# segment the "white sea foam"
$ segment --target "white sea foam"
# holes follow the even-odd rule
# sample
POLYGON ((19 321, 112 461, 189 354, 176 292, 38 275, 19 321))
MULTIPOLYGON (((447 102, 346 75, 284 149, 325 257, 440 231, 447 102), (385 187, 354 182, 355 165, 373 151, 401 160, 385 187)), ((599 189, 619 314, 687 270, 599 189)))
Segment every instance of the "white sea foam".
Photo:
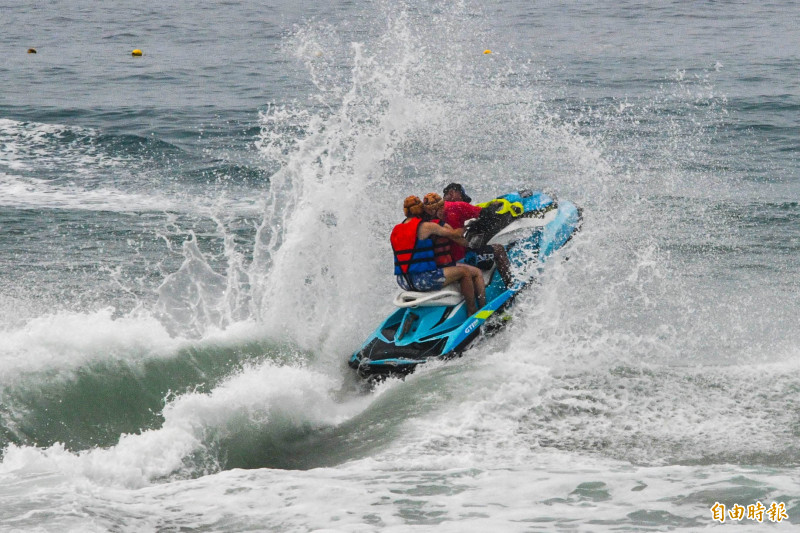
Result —
POLYGON ((252 322, 239 322, 224 330, 209 328, 204 337, 191 339, 172 336, 158 319, 148 314, 134 314, 130 316, 115 316, 112 307, 90 312, 61 312, 42 315, 22 322, 4 325, 0 333, 0 368, 4 379, 14 379, 18 374, 60 370, 70 371, 90 362, 103 360, 140 361, 148 358, 169 357, 186 347, 207 345, 212 346, 235 345, 264 337, 259 326, 252 322))
MULTIPOLYGON (((111 530, 134 531, 180 528, 242 530, 247 529, 350 532, 367 531, 407 532, 433 528, 447 532, 500 530, 516 532, 529 531, 532 523, 547 527, 610 532, 622 528, 652 528, 695 529, 709 525, 714 494, 728 494, 732 502, 748 505, 754 495, 767 505, 787 494, 796 494, 800 486, 788 470, 777 470, 766 474, 725 465, 698 468, 683 466, 641 468, 618 462, 585 458, 571 454, 540 454, 536 460, 510 468, 445 468, 423 471, 409 470, 370 459, 335 468, 306 471, 258 470, 234 470, 196 479, 151 486, 134 491, 110 487, 100 490, 77 479, 57 480, 50 489, 42 482, 58 524, 76 520, 74 513, 66 512, 70 504, 78 509, 89 508, 100 515, 97 520, 111 530)), ((18 505, 17 497, 10 493, 9 504, 18 505)))
POLYGON ((192 472, 191 456, 196 453, 202 453, 216 440, 225 438, 249 425, 280 432, 284 428, 316 428, 335 425, 361 411, 373 399, 366 397, 340 404, 333 401, 331 395, 338 384, 328 376, 305 368, 275 365, 267 363, 234 376, 208 394, 188 393, 171 400, 163 410, 164 422, 161 428, 121 436, 117 444, 107 449, 97 448, 75 453, 58 444, 46 449, 11 445, 5 450, 0 475, 26 476, 38 472, 57 472, 70 478, 82 478, 102 486, 142 487, 162 477, 178 473, 186 467, 192 472))
POLYGON ((37 208, 124 212, 174 211, 206 216, 222 213, 256 214, 261 204, 260 198, 244 195, 218 194, 211 197, 188 195, 180 190, 163 190, 163 178, 158 187, 150 185, 153 165, 147 153, 137 154, 114 153, 97 144, 100 134, 97 130, 77 126, 18 121, 0 118, 0 207, 31 209, 37 208))
POLYGON ((109 308, 89 313, 78 313, 64 312, 46 315, 31 319, 25 323, 5 329, 0 337, 0 362, 5 376, 21 371, 38 371, 56 368, 74 368, 92 359, 125 358, 137 359, 153 353, 163 353, 175 348, 179 342, 171 338, 157 320, 151 317, 113 317, 113 309, 109 308))
POLYGON ((96 211, 148 212, 156 211, 183 210, 179 202, 163 197, 159 198, 149 194, 128 193, 108 188, 87 189, 73 183, 55 184, 48 180, 32 178, 22 178, 0 173, 0 207, 23 209, 43 208, 48 209, 70 209, 96 211))
MULTIPOLYGON (((387 34, 351 48, 323 25, 300 31, 291 45, 308 65, 322 104, 312 109, 275 108, 264 114, 261 152, 284 165, 274 180, 251 266, 226 243, 227 272, 212 271, 197 240, 185 246, 185 264, 163 286, 162 310, 179 301, 170 317, 206 339, 234 340, 238 325, 257 335, 288 338, 315 354, 306 366, 263 365, 244 369, 208 394, 187 392, 167 402, 163 427, 121 437, 118 445, 75 453, 62 448, 9 447, 0 470, 4 485, 20 489, 2 492, 7 509, 22 509, 33 494, 42 498, 32 512, 58 509, 56 525, 101 523, 114 530, 215 529, 277 529, 320 531, 482 531, 668 529, 708 528, 715 497, 745 504, 781 498, 797 502, 796 452, 794 429, 797 353, 793 332, 770 329, 764 323, 794 309, 769 293, 738 295, 716 293, 755 290, 732 281, 718 282, 714 255, 692 254, 700 266, 681 261, 679 244, 728 242, 708 200, 731 190, 716 172, 691 173, 675 164, 704 154, 692 144, 712 122, 692 105, 715 112, 714 86, 702 78, 695 87, 684 69, 654 100, 613 105, 611 118, 579 101, 564 120, 540 99, 540 87, 513 88, 520 65, 504 63, 514 53, 469 57, 466 51, 483 49, 469 6, 444 4, 418 18, 389 6, 387 34), (530 293, 520 297, 509 329, 453 362, 428 366, 403 382, 388 381, 373 395, 342 401, 331 391, 340 385, 344 357, 384 315, 391 290, 391 263, 386 236, 404 195, 438 188, 448 181, 465 181, 477 200, 533 181, 585 206, 586 225, 569 249, 569 263, 556 256, 530 293), (202 474, 202 455, 217 442, 254 429, 281 438, 296 429, 312 433, 352 422, 349 446, 389 435, 368 457, 309 471, 269 469, 227 471, 192 479, 174 479, 183 468, 202 474), (591 130, 640 120, 633 136, 618 140, 591 130), (664 101, 687 102, 665 119, 664 101), (750 351, 767 362, 753 366, 750 351)), ((117 321, 102 314, 44 316, 29 333, 11 329, 10 368, 40 368, 40 362, 79 364, 87 357, 167 356, 180 343, 150 318, 117 321), (90 327, 93 322, 119 331, 106 337, 90 327)), ((15 158, 11 168, 22 171, 26 160, 15 158)), ((26 523, 23 511, 6 523, 26 523)))

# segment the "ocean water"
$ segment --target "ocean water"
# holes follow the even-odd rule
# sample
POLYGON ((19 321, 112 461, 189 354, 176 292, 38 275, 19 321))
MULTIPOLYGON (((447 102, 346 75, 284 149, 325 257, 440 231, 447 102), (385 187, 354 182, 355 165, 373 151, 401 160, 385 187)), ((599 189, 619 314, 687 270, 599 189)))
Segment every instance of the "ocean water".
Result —
POLYGON ((786 531, 800 524, 800 275, 800 12, 794 2, 424 2, 92 2, 0 3, 0 531, 670 531, 732 526, 756 532, 769 527, 771 517, 732 519, 733 506, 784 504, 786 531), (388 238, 405 196, 436 190, 460 180, 478 201, 518 188, 543 188, 584 207, 584 229, 568 248, 569 261, 551 261, 536 288, 520 300, 507 330, 474 346, 461 358, 364 392, 345 362, 389 310, 395 289, 388 238), (727 506, 723 525, 712 514, 716 503, 727 506))

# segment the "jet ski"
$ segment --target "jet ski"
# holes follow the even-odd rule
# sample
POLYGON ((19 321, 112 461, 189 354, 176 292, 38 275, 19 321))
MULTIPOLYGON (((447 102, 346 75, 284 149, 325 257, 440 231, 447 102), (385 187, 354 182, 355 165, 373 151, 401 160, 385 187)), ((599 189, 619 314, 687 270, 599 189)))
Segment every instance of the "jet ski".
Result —
POLYGON ((557 199, 547 193, 525 190, 504 195, 483 204, 480 216, 466 223, 465 237, 471 250, 480 250, 488 245, 499 244, 506 249, 514 280, 508 287, 495 264, 482 264, 480 254, 468 253, 464 261, 481 267, 486 285, 486 305, 470 317, 458 283, 449 284, 438 291, 425 292, 403 291, 396 295, 394 302, 396 308, 351 356, 348 362, 361 378, 371 381, 380 381, 388 377, 403 377, 429 361, 448 359, 460 355, 480 334, 496 331, 510 316, 506 313, 517 295, 531 285, 547 259, 568 242, 580 228, 582 221, 582 210, 571 202, 557 199))

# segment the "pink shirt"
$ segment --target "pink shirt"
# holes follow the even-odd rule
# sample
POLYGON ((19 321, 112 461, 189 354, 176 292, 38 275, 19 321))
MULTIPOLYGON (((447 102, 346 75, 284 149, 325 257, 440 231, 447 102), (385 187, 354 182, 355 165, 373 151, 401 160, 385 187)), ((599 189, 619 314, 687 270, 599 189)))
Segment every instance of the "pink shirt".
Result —
MULTIPOLYGON (((478 217, 482 209, 465 202, 445 202, 444 204, 444 214, 445 222, 455 229, 463 228, 466 221, 478 217)), ((466 250, 464 247, 455 243, 451 243, 451 254, 454 261, 458 261, 465 256, 466 250)))

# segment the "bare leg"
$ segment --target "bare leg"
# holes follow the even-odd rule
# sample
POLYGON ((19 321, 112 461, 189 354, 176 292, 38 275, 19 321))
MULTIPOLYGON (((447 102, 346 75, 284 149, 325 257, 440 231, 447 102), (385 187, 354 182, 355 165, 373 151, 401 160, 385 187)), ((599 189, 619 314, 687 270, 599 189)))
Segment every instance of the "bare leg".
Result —
POLYGON ((474 314, 477 310, 475 299, 475 291, 474 282, 472 278, 471 273, 468 269, 472 267, 465 265, 446 267, 442 270, 445 276, 445 285, 459 280, 462 293, 464 297, 468 313, 470 315, 474 314))
POLYGON ((494 258, 501 277, 503 280, 507 288, 513 284, 513 276, 509 260, 505 250, 500 244, 495 244, 490 246, 492 246, 494 253, 494 258))
POLYGON ((482 271, 476 267, 465 265, 463 266, 469 269, 469 275, 474 286, 474 289, 478 306, 482 308, 486 305, 485 289, 485 285, 482 271))
POLYGON ((463 276, 460 281, 461 291, 464 296, 468 313, 471 317, 477 310, 476 301, 472 279, 468 276, 463 276))

